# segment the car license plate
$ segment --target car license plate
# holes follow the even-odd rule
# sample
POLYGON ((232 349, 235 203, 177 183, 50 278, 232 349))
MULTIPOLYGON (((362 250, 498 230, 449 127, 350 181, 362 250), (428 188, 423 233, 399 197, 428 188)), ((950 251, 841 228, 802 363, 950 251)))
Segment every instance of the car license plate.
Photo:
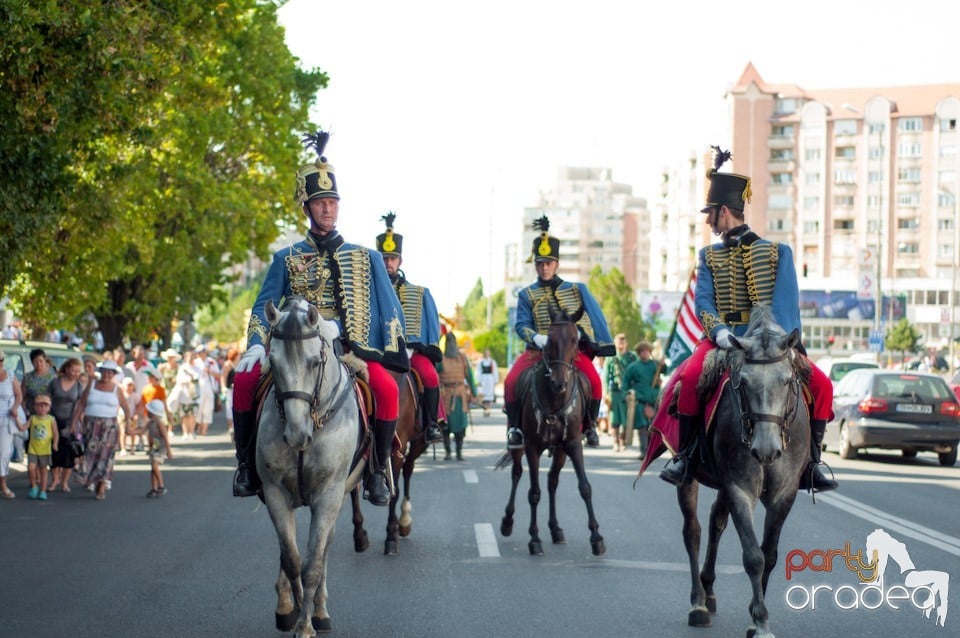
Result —
POLYGON ((915 404, 898 404, 896 407, 896 411, 905 413, 926 414, 932 414, 932 410, 933 406, 929 405, 915 404))

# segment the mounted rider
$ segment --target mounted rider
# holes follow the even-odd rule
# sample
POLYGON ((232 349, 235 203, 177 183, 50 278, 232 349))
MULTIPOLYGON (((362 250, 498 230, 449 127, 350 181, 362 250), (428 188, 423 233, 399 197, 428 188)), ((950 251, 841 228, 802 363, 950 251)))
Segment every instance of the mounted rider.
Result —
MULTIPOLYGON (((693 353, 678 369, 680 387, 678 403, 680 444, 678 453, 659 475, 664 480, 678 486, 693 475, 699 456, 698 443, 703 435, 703 408, 698 400, 696 388, 707 353, 715 347, 731 349, 730 335, 743 336, 747 330, 751 309, 758 304, 769 304, 776 321, 787 333, 801 329, 798 282, 791 247, 762 239, 744 223, 744 208, 751 198, 750 177, 717 171, 733 155, 715 146, 715 167, 706 174, 710 182, 705 207, 700 211, 707 215, 706 222, 722 241, 700 249, 694 307, 706 333, 698 343, 693 353)), ((813 397, 813 412, 811 416, 811 460, 800 482, 800 488, 826 491, 838 488, 837 482, 826 478, 819 469, 821 447, 826 424, 832 417, 833 386, 830 380, 817 366, 811 365, 810 390, 813 397)))
POLYGON ((386 226, 386 231, 376 237, 376 248, 381 253, 384 265, 403 310, 405 327, 405 336, 411 368, 419 374, 423 387, 421 402, 421 412, 426 444, 441 443, 444 439, 438 420, 440 394, 438 373, 435 367, 443 358, 439 347, 440 331, 439 315, 429 289, 409 282, 401 269, 403 236, 395 232, 393 226, 396 217, 395 213, 391 212, 381 217, 386 226))
POLYGON ((334 169, 322 154, 330 134, 320 131, 304 138, 306 145, 316 151, 318 159, 299 168, 296 175, 296 196, 309 222, 309 230, 304 240, 276 251, 252 310, 248 328, 248 349, 238 364, 234 382, 234 425, 238 469, 234 478, 234 495, 242 497, 256 495, 261 486, 254 464, 257 424, 253 400, 262 369, 267 365, 268 326, 264 309, 269 300, 279 307, 282 298, 299 294, 316 306, 321 316, 338 324, 340 331, 340 347, 365 361, 376 406, 373 438, 375 454, 370 455, 374 465, 364 482, 367 499, 375 505, 388 505, 390 498, 386 470, 399 412, 399 388, 387 369, 406 373, 409 363, 404 335, 403 310, 377 251, 345 242, 336 229, 339 211, 339 200, 334 169))
POLYGON ((577 323, 581 337, 574 364, 590 382, 591 394, 583 425, 583 432, 588 446, 597 447, 599 442, 595 426, 602 398, 602 386, 600 376, 592 362, 593 356, 611 356, 615 351, 606 322, 598 303, 584 284, 564 281, 556 275, 559 265, 559 239, 549 235, 549 220, 545 215, 534 221, 533 228, 542 232, 533 241, 531 258, 535 263, 537 280, 519 292, 515 328, 517 335, 527 344, 526 349, 516 360, 504 380, 504 408, 507 415, 507 449, 523 448, 523 437, 519 424, 520 404, 516 392, 516 385, 523 372, 540 361, 551 323, 551 309, 555 312, 563 310, 572 316, 581 306, 585 312, 577 323))

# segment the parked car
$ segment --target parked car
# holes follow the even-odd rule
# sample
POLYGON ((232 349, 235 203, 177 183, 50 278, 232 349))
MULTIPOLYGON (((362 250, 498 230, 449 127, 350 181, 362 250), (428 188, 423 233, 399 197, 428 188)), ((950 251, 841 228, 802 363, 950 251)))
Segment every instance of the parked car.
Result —
POLYGON ((850 370, 869 368, 875 369, 879 367, 878 363, 871 358, 856 357, 838 358, 827 357, 817 361, 816 365, 828 376, 835 386, 850 370))
POLYGON ((942 378, 932 374, 863 368, 848 372, 835 387, 833 407, 836 418, 827 425, 825 440, 826 446, 836 448, 843 459, 857 458, 858 450, 866 448, 899 449, 905 458, 914 458, 920 450, 937 452, 941 466, 951 466, 956 463, 960 441, 960 403, 952 390, 942 378))
POLYGON ((84 353, 74 347, 52 342, 34 341, 0 340, 0 348, 5 354, 4 366, 7 371, 13 374, 18 381, 22 381, 25 374, 33 370, 33 365, 29 357, 30 351, 37 348, 43 349, 47 356, 53 362, 53 366, 56 370, 69 358, 82 358, 84 353))

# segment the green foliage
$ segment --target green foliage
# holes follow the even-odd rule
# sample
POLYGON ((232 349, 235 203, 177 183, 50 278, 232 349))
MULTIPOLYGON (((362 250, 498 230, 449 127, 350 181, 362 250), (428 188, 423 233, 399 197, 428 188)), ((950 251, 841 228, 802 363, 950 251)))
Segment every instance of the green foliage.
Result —
POLYGON ((888 350, 899 351, 901 354, 901 359, 906 359, 906 352, 916 353, 921 350, 920 343, 922 339, 922 333, 912 326, 905 317, 895 324, 887 333, 885 337, 885 346, 888 350))
MULTIPOLYGON (((484 296, 482 282, 479 277, 476 283, 461 307, 461 318, 462 324, 460 328, 466 331, 488 330, 487 318, 488 314, 488 297, 484 296)), ((505 301, 505 291, 501 290, 490 296, 492 321, 490 328, 495 331, 498 326, 505 326, 507 321, 507 311, 505 301)))
POLYGON ((473 344, 478 353, 482 353, 485 349, 489 349, 492 357, 498 364, 498 366, 505 366, 507 357, 507 339, 506 324, 504 324, 502 329, 482 332, 473 336, 473 344))
POLYGON ((5 150, 0 156, 0 274, 0 291, 10 295, 12 308, 31 325, 69 325, 91 312, 97 317, 110 347, 127 334, 136 342, 219 296, 225 265, 245 260, 250 250, 263 257, 282 224, 298 222, 301 213, 291 204, 292 176, 301 156, 298 134, 310 128, 308 111, 328 77, 318 70, 301 70, 285 45, 283 29, 277 23, 275 2, 236 0, 231 3, 185 0, 145 3, 121 1, 107 3, 5 2, 0 7, 4 36, 0 41, 0 130, 5 150))
POLYGON ((635 299, 634 292, 619 269, 614 268, 605 274, 599 266, 595 266, 590 273, 588 287, 598 302, 606 319, 611 335, 622 333, 626 334, 628 346, 631 348, 641 340, 655 341, 656 336, 654 325, 642 320, 640 308, 635 299))
POLYGON ((241 290, 227 301, 216 300, 198 310, 194 317, 197 330, 200 334, 207 336, 221 343, 245 342, 250 310, 254 304, 259 290, 259 283, 255 283, 241 290))

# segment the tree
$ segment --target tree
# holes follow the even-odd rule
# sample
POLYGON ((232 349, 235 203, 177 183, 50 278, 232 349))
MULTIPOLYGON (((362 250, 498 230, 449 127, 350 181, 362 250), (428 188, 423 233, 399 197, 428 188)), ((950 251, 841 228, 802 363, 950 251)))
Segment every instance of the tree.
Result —
POLYGON ((634 297, 634 292, 619 269, 613 267, 608 273, 604 273, 598 264, 591 270, 588 283, 588 287, 597 300, 607 321, 611 334, 625 333, 630 348, 641 340, 653 341, 656 337, 654 326, 642 320, 641 311, 634 297))
POLYGON ((226 263, 245 260, 251 251, 262 257, 282 227, 302 219, 298 208, 291 205, 292 177, 302 152, 295 134, 310 129, 308 111, 328 77, 317 70, 302 71, 286 47, 274 3, 248 0, 223 3, 172 1, 157 3, 96 3, 85 9, 50 3, 33 10, 21 5, 0 10, 0 19, 16 24, 18 37, 0 43, 0 62, 13 66, 13 76, 0 74, 0 81, 17 91, 12 97, 0 90, 0 106, 12 119, 13 158, 28 168, 17 168, 5 153, 0 160, 0 241, 7 241, 7 228, 17 231, 24 247, 13 267, 0 269, 0 286, 7 286, 15 311, 31 324, 64 324, 93 312, 110 346, 128 334, 138 341, 151 332, 164 332, 172 317, 185 316, 217 296, 226 263), (9 222, 26 209, 28 224, 9 222), (17 48, 21 39, 32 45, 17 48))
POLYGON ((885 337, 885 346, 888 350, 899 351, 901 354, 901 361, 906 360, 906 352, 916 353, 920 351, 920 342, 922 339, 922 333, 912 326, 905 317, 895 324, 887 333, 885 337))

